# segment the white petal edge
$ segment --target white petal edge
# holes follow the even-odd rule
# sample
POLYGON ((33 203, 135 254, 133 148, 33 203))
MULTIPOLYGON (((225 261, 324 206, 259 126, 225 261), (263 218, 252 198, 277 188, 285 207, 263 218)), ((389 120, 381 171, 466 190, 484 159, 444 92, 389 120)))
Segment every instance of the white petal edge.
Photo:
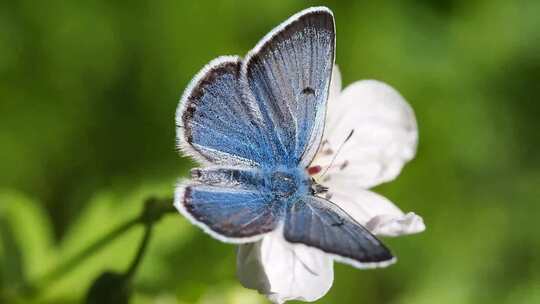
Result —
POLYGON ((331 257, 316 249, 301 245, 291 244, 284 240, 281 229, 267 235, 259 242, 239 246, 237 256, 237 275, 240 281, 245 287, 258 290, 262 294, 266 295, 272 303, 282 303, 289 300, 314 301, 325 295, 331 287, 333 282, 333 261, 331 257))
POLYGON ((413 212, 410 212, 402 216, 397 217, 385 214, 376 216, 366 223, 366 228, 370 230, 374 234, 378 236, 394 237, 412 234, 419 233, 425 230, 425 225, 422 218, 413 212))

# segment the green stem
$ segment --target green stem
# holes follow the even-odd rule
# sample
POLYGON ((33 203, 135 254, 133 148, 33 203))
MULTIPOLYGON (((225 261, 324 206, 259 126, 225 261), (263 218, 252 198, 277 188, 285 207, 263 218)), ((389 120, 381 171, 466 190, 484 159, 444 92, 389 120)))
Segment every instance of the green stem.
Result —
POLYGON ((166 214, 171 213, 178 213, 175 207, 170 204, 170 200, 161 200, 151 198, 151 199, 146 200, 144 209, 140 216, 140 220, 145 226, 145 231, 142 240, 140 244, 136 255, 129 267, 124 274, 127 279, 131 279, 134 275, 137 269, 140 264, 143 257, 148 246, 149 241, 151 237, 154 225, 158 221, 166 214))
POLYGON ((125 274, 126 278, 132 278, 134 275, 138 267, 141 262, 147 247, 152 234, 153 226, 153 222, 146 224, 144 234, 136 255, 125 274))

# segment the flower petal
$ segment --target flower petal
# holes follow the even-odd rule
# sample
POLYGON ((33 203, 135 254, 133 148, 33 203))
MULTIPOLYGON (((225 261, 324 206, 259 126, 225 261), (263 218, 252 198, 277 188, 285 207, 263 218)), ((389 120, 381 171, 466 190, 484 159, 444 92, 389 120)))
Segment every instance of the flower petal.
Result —
POLYGON ((389 215, 380 215, 373 218, 366 224, 366 228, 368 228, 374 235, 393 237, 397 236, 417 233, 421 232, 425 230, 425 226, 422 218, 414 213, 410 212, 400 217, 396 217, 389 215))
POLYGON ((327 293, 333 283, 333 263, 331 258, 318 250, 301 245, 288 244, 283 238, 282 231, 278 230, 266 236, 259 242, 239 246, 237 257, 237 274, 241 283, 248 288, 255 289, 264 294, 274 303, 282 303, 289 300, 315 301, 327 293))
POLYGON ((324 167, 330 164, 340 145, 344 144, 334 164, 328 172, 329 176, 340 175, 342 179, 352 180, 357 187, 369 188, 384 182, 388 182, 396 177, 405 163, 414 157, 418 138, 417 126, 414 114, 410 106, 397 91, 388 85, 374 80, 365 80, 354 83, 346 88, 337 100, 330 100, 328 107, 328 113, 326 129, 322 149, 313 163, 324 167), (349 140, 345 139, 353 132, 349 140))
POLYGON ((329 92, 328 103, 331 103, 336 102, 341 93, 342 86, 340 69, 339 69, 338 65, 334 65, 331 79, 329 92))

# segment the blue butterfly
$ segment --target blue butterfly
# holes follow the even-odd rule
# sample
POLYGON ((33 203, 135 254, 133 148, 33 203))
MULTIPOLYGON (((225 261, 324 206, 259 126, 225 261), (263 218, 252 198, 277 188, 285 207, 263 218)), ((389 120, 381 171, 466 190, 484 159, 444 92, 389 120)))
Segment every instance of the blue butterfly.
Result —
POLYGON ((320 145, 325 122, 326 106, 335 55, 335 25, 332 12, 328 8, 320 7, 305 10, 293 16, 266 35, 243 59, 236 56, 224 56, 213 60, 198 73, 184 92, 176 116, 178 146, 186 153, 204 166, 191 171, 191 181, 178 185, 175 195, 175 205, 183 215, 212 236, 224 242, 235 243, 255 242, 276 229, 282 229, 285 240, 317 248, 331 255, 338 260, 358 267, 375 266, 390 263, 395 259, 390 252, 378 239, 335 204, 317 195, 327 189, 311 178, 307 170, 320 145))

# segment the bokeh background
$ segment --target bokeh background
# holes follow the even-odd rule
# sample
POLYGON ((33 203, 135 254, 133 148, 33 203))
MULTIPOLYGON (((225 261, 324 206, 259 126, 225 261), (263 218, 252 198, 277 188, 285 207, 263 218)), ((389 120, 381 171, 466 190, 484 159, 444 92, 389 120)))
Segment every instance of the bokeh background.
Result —
MULTIPOLYGON (((193 163, 177 154, 174 147, 174 114, 180 95, 192 76, 208 61, 222 54, 244 54, 269 30, 295 12, 312 5, 326 4, 335 12, 337 27, 337 59, 346 85, 358 79, 375 78, 393 85, 406 97, 416 112, 420 131, 420 143, 416 159, 407 165, 397 180, 376 189, 407 211, 414 211, 424 217, 428 230, 420 235, 385 240, 400 259, 396 265, 383 270, 361 271, 337 264, 334 287, 319 303, 540 303, 540 152, 540 1, 481 0, 477 1, 148 1, 0 1, 0 303, 79 303, 94 279, 106 270, 124 271, 134 256, 144 229, 135 227, 54 281, 42 279, 77 252, 141 211, 146 196, 171 197, 176 178, 186 175, 193 163)), ((265 298, 240 286, 235 277, 235 248, 212 239, 177 214, 166 216, 157 224, 147 252, 134 279, 132 303, 266 303, 265 298)))

